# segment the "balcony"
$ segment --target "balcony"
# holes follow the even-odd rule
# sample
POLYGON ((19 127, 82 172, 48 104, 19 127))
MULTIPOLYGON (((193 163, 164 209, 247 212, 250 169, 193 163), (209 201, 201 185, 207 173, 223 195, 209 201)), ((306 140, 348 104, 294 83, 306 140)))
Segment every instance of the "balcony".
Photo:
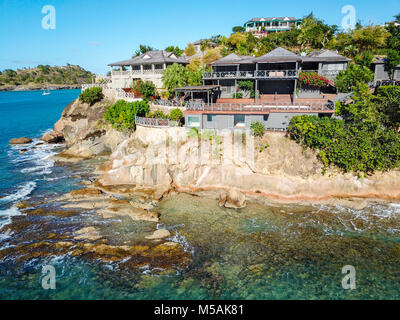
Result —
POLYGON ((203 80, 222 79, 256 79, 260 80, 265 79, 294 79, 298 78, 298 70, 259 70, 255 71, 232 71, 210 72, 203 72, 203 80))
POLYGON ((146 69, 142 70, 129 70, 125 71, 117 70, 113 70, 111 73, 111 75, 115 77, 128 78, 135 76, 142 75, 160 75, 163 73, 164 69, 146 69))

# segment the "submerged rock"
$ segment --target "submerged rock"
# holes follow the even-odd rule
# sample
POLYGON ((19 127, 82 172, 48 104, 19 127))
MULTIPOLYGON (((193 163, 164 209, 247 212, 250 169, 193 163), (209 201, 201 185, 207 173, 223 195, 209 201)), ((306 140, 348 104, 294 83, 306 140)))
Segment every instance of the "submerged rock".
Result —
POLYGON ((102 238, 97 229, 93 227, 85 227, 75 232, 75 234, 77 234, 78 235, 73 238, 76 240, 80 240, 84 239, 94 241, 102 238))
POLYGON ((18 153, 23 154, 29 150, 27 149, 22 149, 18 151, 20 152, 18 153))
POLYGON ((223 191, 220 193, 219 200, 219 206, 229 208, 235 208, 233 209, 244 208, 246 205, 246 198, 244 194, 237 189, 236 188, 232 188, 227 192, 223 191))
POLYGON ((10 140, 9 143, 9 144, 13 145, 14 144, 27 144, 32 142, 32 139, 24 137, 20 137, 22 138, 15 138, 10 140))
MULTIPOLYGON (((169 231, 165 229, 159 229, 155 231, 150 235, 145 237, 146 239, 151 240, 157 240, 169 237, 171 235, 169 231)), ((170 245, 169 243, 168 245, 170 245)))

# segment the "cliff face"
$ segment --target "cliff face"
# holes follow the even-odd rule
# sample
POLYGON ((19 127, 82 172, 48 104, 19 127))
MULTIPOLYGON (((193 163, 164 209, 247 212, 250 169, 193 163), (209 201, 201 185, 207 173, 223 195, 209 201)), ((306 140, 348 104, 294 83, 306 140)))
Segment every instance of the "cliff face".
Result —
POLYGON ((106 125, 101 119, 107 107, 111 105, 112 101, 104 100, 91 106, 85 103, 80 103, 78 99, 68 105, 64 110, 60 119, 54 126, 54 132, 63 134, 67 148, 59 157, 72 158, 70 157, 83 158, 88 158, 98 156, 109 155, 113 150, 121 141, 129 136, 129 134, 119 132, 106 125))
POLYGON ((322 176, 322 167, 313 151, 305 151, 297 144, 279 133, 267 133, 262 139, 257 138, 250 144, 250 149, 242 150, 241 156, 235 156, 237 151, 227 151, 225 136, 221 136, 218 142, 209 143, 209 139, 202 137, 189 137, 185 128, 147 128, 138 126, 132 134, 119 132, 104 124, 102 116, 110 102, 103 101, 92 106, 75 101, 65 109, 60 120, 56 123, 54 130, 63 134, 68 148, 58 157, 88 158, 98 156, 109 156, 109 161, 101 168, 102 174, 96 183, 97 187, 107 189, 125 186, 131 191, 141 191, 145 190, 157 200, 172 190, 216 197, 222 192, 235 187, 249 198, 266 199, 280 201, 329 201, 333 199, 356 198, 400 199, 400 174, 398 170, 386 173, 377 173, 372 176, 360 178, 353 174, 344 174, 331 170, 322 176))
MULTIPOLYGON (((155 189, 158 196, 166 193, 171 190, 200 194, 204 192, 217 196, 221 190, 236 188, 251 198, 264 198, 281 201, 324 201, 337 198, 367 198, 400 199, 400 175, 398 171, 379 173, 367 178, 359 178, 352 174, 343 174, 331 171, 322 176, 320 163, 313 152, 305 152, 299 145, 278 133, 268 133, 262 139, 254 141, 254 162, 251 163, 245 159, 235 159, 230 163, 224 163, 224 159, 215 161, 209 157, 215 150, 215 146, 211 146, 210 153, 204 152, 198 138, 189 138, 184 128, 155 129, 138 127, 135 133, 113 152, 109 169, 99 179, 100 184, 106 186, 121 184, 134 185, 138 188, 146 187, 155 189), (167 151, 177 149, 177 157, 167 151), (166 137, 176 141, 167 143, 165 148, 166 137), (259 149, 267 143, 270 145, 265 149, 259 149)), ((216 153, 226 156, 222 145, 216 153)))

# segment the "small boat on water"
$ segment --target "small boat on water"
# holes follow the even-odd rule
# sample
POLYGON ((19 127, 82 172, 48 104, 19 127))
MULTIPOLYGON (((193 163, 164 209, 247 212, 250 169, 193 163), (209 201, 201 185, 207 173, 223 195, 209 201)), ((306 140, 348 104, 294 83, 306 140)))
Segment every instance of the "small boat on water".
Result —
POLYGON ((47 83, 46 91, 45 89, 42 93, 43 97, 45 95, 49 95, 50 93, 49 88, 47 83))

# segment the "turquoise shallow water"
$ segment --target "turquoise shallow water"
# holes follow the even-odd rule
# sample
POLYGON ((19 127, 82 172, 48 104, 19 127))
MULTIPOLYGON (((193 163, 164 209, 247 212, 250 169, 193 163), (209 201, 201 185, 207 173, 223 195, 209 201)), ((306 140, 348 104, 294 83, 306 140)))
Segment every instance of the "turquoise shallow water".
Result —
POLYGON ((79 183, 96 163, 89 162, 78 165, 57 166, 49 157, 61 150, 62 146, 36 146, 36 140, 28 146, 29 151, 21 155, 17 152, 21 147, 8 145, 8 139, 23 136, 38 138, 57 121, 64 107, 79 94, 78 90, 52 91, 51 96, 41 96, 41 92, 0 92, 0 107, 4 116, 0 119, 0 257, 0 299, 271 299, 400 299, 400 205, 395 203, 381 204, 371 203, 363 209, 352 209, 340 206, 312 205, 265 205, 250 203, 245 209, 237 210, 219 208, 217 201, 183 194, 170 196, 159 203, 157 210, 161 215, 159 223, 134 221, 127 217, 103 219, 94 210, 82 209, 60 214, 62 203, 51 201, 66 192, 82 187, 79 183), (116 246, 130 244, 136 248, 152 245, 142 239, 157 228, 167 228, 173 235, 166 240, 182 244, 185 255, 153 256, 133 254, 112 260, 121 253, 114 251, 107 261, 87 252, 79 253, 66 243, 78 243, 73 237, 74 231, 93 225, 106 240, 105 244, 116 246), (41 267, 47 264, 53 265, 57 273, 56 290, 44 290, 41 285, 41 267), (341 271, 344 265, 353 265, 356 270, 356 290, 344 290, 341 285, 343 275, 341 271), (12 205, 21 200, 32 202, 36 211, 25 212, 12 205))

